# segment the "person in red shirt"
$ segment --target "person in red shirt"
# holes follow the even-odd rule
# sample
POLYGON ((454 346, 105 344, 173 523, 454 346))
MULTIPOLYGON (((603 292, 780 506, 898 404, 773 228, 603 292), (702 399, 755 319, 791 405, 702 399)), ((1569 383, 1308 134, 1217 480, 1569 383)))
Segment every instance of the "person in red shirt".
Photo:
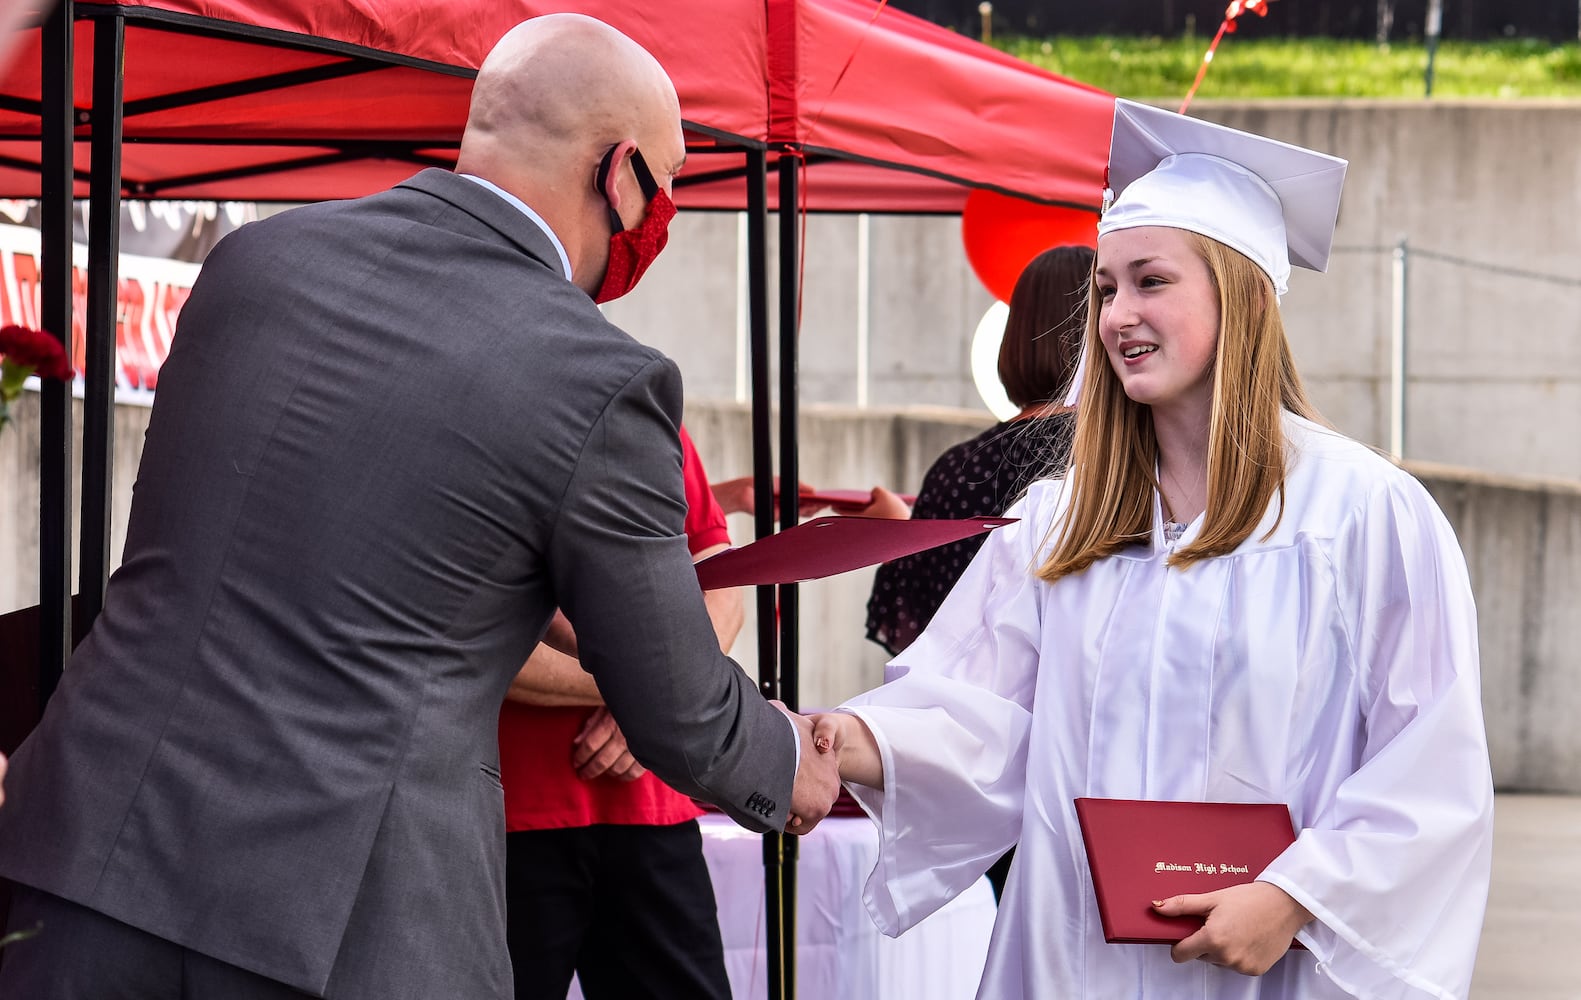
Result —
MULTIPOLYGON (((702 810, 634 761, 594 682, 575 658, 541 644, 516 678, 500 715, 499 738, 507 824, 506 902, 508 943, 514 970, 516 1000, 564 1000, 575 972, 587 1000, 638 997, 730 998, 713 892, 696 820, 702 810)), ((683 426, 683 473, 688 510, 684 528, 695 560, 729 546, 725 514, 711 493, 703 466, 683 426)), ((723 648, 728 649, 743 624, 740 592, 712 591, 704 597, 723 648)))

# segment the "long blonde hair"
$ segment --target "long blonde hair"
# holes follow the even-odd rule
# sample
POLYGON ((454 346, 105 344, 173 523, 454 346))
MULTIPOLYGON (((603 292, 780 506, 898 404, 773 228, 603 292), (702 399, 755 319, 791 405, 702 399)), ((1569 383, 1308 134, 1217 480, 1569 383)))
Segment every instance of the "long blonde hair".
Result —
MULTIPOLYGON (((1281 416, 1283 409, 1322 422, 1306 395, 1294 362, 1269 277, 1244 255, 1212 239, 1188 232, 1191 242, 1207 266, 1219 300, 1220 322, 1214 364, 1204 527, 1195 540, 1170 555, 1169 566, 1182 569, 1200 560, 1230 553, 1250 536, 1277 493, 1283 518, 1285 460, 1281 416)), ((1100 305, 1096 280, 1091 283, 1085 335, 1086 374, 1081 388, 1069 476, 1072 493, 1065 515, 1051 530, 1056 542, 1037 576, 1051 582, 1086 569, 1093 562, 1149 538, 1152 525, 1158 449, 1150 408, 1130 400, 1110 365, 1098 334, 1100 305)))

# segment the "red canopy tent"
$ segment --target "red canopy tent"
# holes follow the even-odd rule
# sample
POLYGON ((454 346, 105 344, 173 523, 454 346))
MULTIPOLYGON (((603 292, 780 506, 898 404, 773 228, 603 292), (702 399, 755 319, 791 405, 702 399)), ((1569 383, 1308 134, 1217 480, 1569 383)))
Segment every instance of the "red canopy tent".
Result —
MULTIPOLYGON (((578 10, 606 19, 656 54, 676 83, 694 149, 792 148, 809 157, 807 204, 813 210, 958 212, 970 187, 987 187, 1034 200, 1097 208, 1113 100, 1101 91, 1062 79, 942 28, 865 0, 766 0, 762 3, 675 0, 661 4, 613 0, 479 4, 432 0, 321 4, 290 0, 131 0, 114 6, 75 4, 76 195, 86 197, 93 125, 94 27, 112 18, 125 24, 122 109, 124 195, 134 197, 302 201, 364 194, 394 184, 420 166, 452 163, 474 71, 495 39, 520 19, 551 10, 578 10)), ((39 120, 44 60, 35 28, 16 44, 9 71, 0 77, 0 196, 39 196, 39 120)), ((682 207, 742 208, 739 151, 732 162, 699 166, 697 176, 733 170, 734 176, 685 188, 682 207)))
MULTIPOLYGON (((682 208, 748 210, 758 534, 771 534, 766 231, 770 207, 780 205, 781 476, 796 481, 795 386, 799 235, 796 210, 959 213, 969 190, 981 187, 1039 202, 1097 211, 1108 142, 1113 99, 870 0, 665 0, 514 0, 485 4, 443 0, 318 3, 307 0, 128 0, 112 5, 61 0, 14 45, 9 69, 0 76, 0 197, 42 199, 40 317, 59 336, 72 329, 71 199, 90 198, 87 343, 78 623, 71 622, 70 393, 52 382, 43 389, 39 699, 52 692, 72 643, 101 606, 109 562, 109 504, 119 203, 122 198, 305 201, 361 195, 390 186, 423 167, 453 165, 474 72, 493 42, 517 21, 556 9, 590 13, 618 27, 654 53, 677 83, 690 162, 676 189, 682 208)), ((759 662, 766 692, 796 706, 796 591, 759 588, 759 662)), ((770 938, 778 938, 780 872, 770 869, 770 938)), ((790 975, 770 947, 770 989, 787 985, 790 975)), ((780 522, 796 523, 795 496, 787 496, 780 522)))

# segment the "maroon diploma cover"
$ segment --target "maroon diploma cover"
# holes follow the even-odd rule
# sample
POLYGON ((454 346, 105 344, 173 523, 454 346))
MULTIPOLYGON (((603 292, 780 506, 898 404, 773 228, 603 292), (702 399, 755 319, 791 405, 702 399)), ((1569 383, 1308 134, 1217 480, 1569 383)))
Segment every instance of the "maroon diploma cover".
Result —
POLYGON ((1286 804, 1154 801, 1086 798, 1074 799, 1087 854, 1105 939, 1109 943, 1175 943, 1202 927, 1198 917, 1164 917, 1155 911, 1151 902, 1184 893, 1204 893, 1252 881, 1296 838, 1286 804))
POLYGON ((986 517, 963 519, 895 519, 848 516, 819 517, 738 548, 726 550, 695 564, 702 590, 809 581, 872 565, 996 529, 1017 519, 986 517))

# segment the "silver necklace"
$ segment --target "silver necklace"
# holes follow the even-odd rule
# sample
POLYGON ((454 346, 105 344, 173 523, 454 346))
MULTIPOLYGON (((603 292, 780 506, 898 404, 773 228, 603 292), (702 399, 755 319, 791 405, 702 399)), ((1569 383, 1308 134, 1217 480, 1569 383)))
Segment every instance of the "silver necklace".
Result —
MULTIPOLYGON (((1176 520, 1175 513, 1167 493, 1159 490, 1159 500, 1164 508, 1164 539, 1171 543, 1176 542, 1186 533, 1186 521, 1176 520)), ((1173 469, 1164 469, 1164 476, 1173 483, 1180 496, 1190 496, 1173 469)))

